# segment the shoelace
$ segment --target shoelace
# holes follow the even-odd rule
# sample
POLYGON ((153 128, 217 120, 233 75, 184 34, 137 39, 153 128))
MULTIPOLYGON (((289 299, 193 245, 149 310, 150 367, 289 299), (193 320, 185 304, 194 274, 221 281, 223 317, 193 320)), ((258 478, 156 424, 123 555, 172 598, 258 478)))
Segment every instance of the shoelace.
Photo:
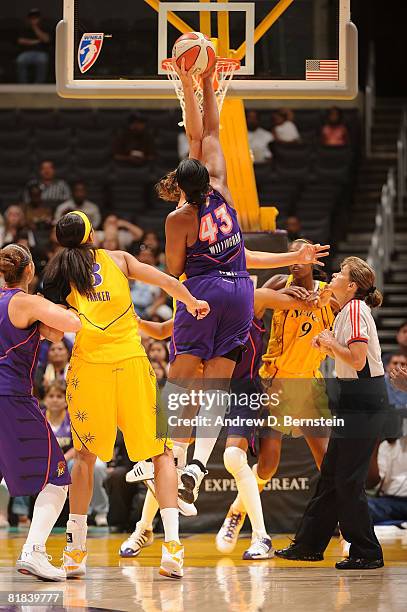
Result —
POLYGON ((241 513, 232 513, 231 518, 230 516, 228 527, 226 531, 226 537, 231 538, 232 538, 239 522, 241 518, 241 513))
POLYGON ((140 547, 147 542, 148 538, 146 534, 146 530, 145 530, 136 538, 133 536, 132 536, 128 539, 130 540, 132 544, 138 545, 140 547))
POLYGON ((250 548, 250 549, 253 548, 261 549, 262 551, 266 552, 269 550, 269 546, 263 541, 264 540, 259 538, 252 542, 250 548))

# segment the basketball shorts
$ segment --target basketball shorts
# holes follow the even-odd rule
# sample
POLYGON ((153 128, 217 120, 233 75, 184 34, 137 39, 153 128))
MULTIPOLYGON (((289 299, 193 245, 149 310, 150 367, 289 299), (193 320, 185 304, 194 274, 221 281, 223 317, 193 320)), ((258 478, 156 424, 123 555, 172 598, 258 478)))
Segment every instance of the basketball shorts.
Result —
POLYGON ((248 337, 253 317, 254 290, 252 280, 247 277, 238 278, 226 277, 197 276, 186 280, 185 285, 195 298, 208 301, 211 308, 210 312, 203 320, 198 320, 188 313, 185 304, 177 302, 174 324, 174 329, 170 345, 170 362, 174 361, 177 355, 186 354, 198 356, 205 362, 215 357, 222 356, 239 347, 243 348, 248 337))
POLYGON ((48 483, 60 486, 71 484, 70 476, 64 456, 50 427, 35 398, 30 396, 0 396, 0 482, 4 476, 11 497, 38 494, 48 483))
POLYGON ((146 356, 142 356, 112 363, 89 363, 75 357, 71 359, 67 380, 67 400, 71 423, 74 446, 78 451, 83 447, 97 456, 106 463, 112 459, 118 427, 122 432, 129 457, 134 462, 150 458, 163 453, 166 448, 172 448, 172 443, 168 436, 168 427, 166 413, 162 405, 154 371, 146 356))
POLYGON ((261 378, 264 389, 271 398, 269 409, 269 413, 274 418, 271 425, 274 429, 284 434, 299 437, 305 435, 320 437, 328 437, 331 429, 323 424, 324 420, 332 417, 324 379, 319 375, 315 376, 311 372, 308 377, 298 377, 290 373, 279 371, 273 378, 261 378), (300 426, 297 421, 303 421, 300 426))

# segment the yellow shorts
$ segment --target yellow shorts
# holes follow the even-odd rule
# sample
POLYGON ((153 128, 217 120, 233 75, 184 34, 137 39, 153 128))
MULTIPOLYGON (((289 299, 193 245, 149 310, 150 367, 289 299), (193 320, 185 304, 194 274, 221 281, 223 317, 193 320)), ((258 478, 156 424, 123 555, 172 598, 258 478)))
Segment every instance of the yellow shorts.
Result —
MULTIPOLYGON (((295 419, 309 419, 317 423, 319 419, 328 419, 332 417, 329 407, 329 401, 326 391, 325 381, 319 371, 300 376, 287 372, 277 371, 270 369, 270 373, 275 377, 262 379, 262 383, 266 392, 270 394, 278 394, 279 400, 278 405, 273 404, 270 408, 270 415, 277 417, 277 423, 272 428, 282 433, 296 438, 306 434, 317 437, 329 437, 330 429, 324 425, 307 425, 299 426, 290 422, 290 418, 295 419)), ((268 371, 264 368, 263 375, 268 371)))
POLYGON ((161 404, 155 374, 147 358, 142 356, 107 364, 95 364, 86 362, 75 357, 71 359, 67 377, 67 400, 75 449, 79 450, 84 447, 104 461, 111 461, 118 428, 122 431, 129 457, 133 461, 147 459, 160 454, 167 448, 172 448, 172 443, 168 436, 168 428, 166 415, 161 404))

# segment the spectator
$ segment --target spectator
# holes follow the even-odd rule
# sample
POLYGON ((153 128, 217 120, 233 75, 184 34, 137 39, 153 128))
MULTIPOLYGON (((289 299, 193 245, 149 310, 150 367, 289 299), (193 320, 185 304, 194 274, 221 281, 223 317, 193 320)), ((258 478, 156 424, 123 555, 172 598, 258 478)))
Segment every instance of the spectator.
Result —
POLYGON ((392 383, 391 378, 391 372, 400 368, 407 368, 407 357, 400 353, 391 355, 385 367, 385 378, 388 394, 390 404, 398 408, 402 408, 407 407, 407 392, 396 388, 392 383))
POLYGON ((47 420, 55 436, 68 464, 68 469, 71 469, 72 465, 68 463, 69 461, 73 461, 75 453, 73 446, 72 436, 69 415, 67 411, 66 396, 66 389, 65 382, 60 380, 55 380, 50 383, 44 397, 43 404, 47 420))
POLYGON ((325 121, 321 129, 321 144, 325 146, 344 146, 349 144, 349 133, 348 129, 344 123, 342 111, 336 107, 332 107, 328 111, 325 121))
MULTIPOLYGON (((70 421, 66 403, 65 392, 65 383, 57 379, 48 386, 44 399, 44 405, 46 412, 46 417, 52 429, 63 452, 69 471, 73 468, 75 454, 72 437, 70 421)), ((90 513, 95 513, 95 522, 97 526, 107 526, 108 498, 105 490, 103 484, 107 474, 107 468, 104 462, 97 458, 95 465, 93 494, 90 506, 90 513)))
POLYGON ((396 338, 399 348, 400 353, 405 357, 407 358, 407 321, 404 321, 400 327, 399 327, 396 338))
POLYGON ((152 230, 146 230, 139 241, 136 241, 129 246, 129 251, 136 256, 145 248, 150 249, 153 253, 156 259, 156 265, 160 267, 163 271, 165 267, 165 254, 161 251, 160 241, 156 232, 152 230))
POLYGON ((114 251, 116 250, 120 250, 120 248, 118 232, 114 230, 109 230, 104 233, 104 237, 103 241, 101 245, 101 248, 108 250, 114 251))
POLYGON ((103 243, 106 234, 109 239, 110 239, 114 233, 118 235, 119 248, 127 251, 133 241, 139 241, 143 235, 143 230, 136 225, 126 220, 118 218, 114 213, 106 217, 101 231, 96 231, 96 238, 98 243, 103 243))
POLYGON ((407 436, 400 439, 382 442, 379 447, 377 456, 378 474, 380 481, 378 492, 376 497, 368 499, 370 513, 374 524, 386 522, 407 522, 407 436))
POLYGON ((18 241, 19 235, 22 231, 27 231, 28 245, 30 248, 36 246, 35 238, 33 232, 27 228, 25 215, 22 207, 18 205, 11 205, 5 210, 4 217, 5 222, 2 231, 2 235, 0 235, 0 247, 18 241))
POLYGON ((76 181, 72 187, 72 198, 67 200, 58 206, 55 211, 55 220, 57 221, 65 214, 74 210, 78 210, 84 212, 89 218, 94 229, 99 228, 101 221, 101 214, 98 205, 87 199, 87 189, 86 184, 82 181, 76 181))
POLYGON ((301 230, 301 223, 298 217, 294 215, 290 215, 286 221, 286 226, 287 236, 290 243, 302 237, 301 230))
POLYGON ((52 213, 51 208, 42 202, 42 194, 41 189, 37 181, 33 180, 27 185, 27 189, 29 200, 24 209, 26 222, 29 227, 33 230, 40 229, 45 226, 48 230, 51 224, 52 218, 52 213))
POLYGON ((252 154, 254 163, 263 163, 271 160, 272 156, 270 145, 273 142, 274 138, 271 132, 261 127, 259 123, 257 111, 252 110, 247 112, 246 119, 247 123, 249 144, 252 154))
POLYGON ((136 511, 132 513, 132 507, 134 504, 135 498, 145 487, 140 483, 127 483, 125 477, 127 472, 132 469, 133 464, 128 457, 122 433, 118 430, 112 461, 108 463, 107 471, 107 475, 104 486, 108 495, 109 501, 108 523, 111 528, 116 531, 131 531, 133 528, 141 513, 142 497, 138 500, 136 511))
POLYGON ((272 113, 273 124, 272 133, 276 142, 287 143, 295 143, 300 141, 300 135, 296 126, 293 120, 292 121, 293 115, 290 110, 287 117, 287 111, 279 110, 272 113), (292 117, 290 120, 289 117, 292 117))
POLYGON ((40 397, 42 397, 52 382, 59 381, 64 383, 66 379, 66 375, 68 370, 71 353, 71 344, 64 338, 58 342, 51 343, 48 351, 47 360, 45 366, 37 368, 35 379, 37 391, 40 397))
POLYGON ((167 345, 164 341, 154 340, 150 345, 147 352, 147 356, 152 363, 154 361, 159 363, 166 367, 169 361, 169 353, 167 345))
POLYGON ((47 79, 49 59, 49 51, 50 35, 43 21, 40 9, 34 8, 28 12, 25 25, 20 34, 17 41, 21 51, 17 57, 16 61, 17 67, 17 77, 19 83, 30 83, 30 78, 29 71, 31 66, 34 70, 34 83, 44 83, 47 79))
POLYGON ((113 146, 114 158, 116 161, 123 162, 136 166, 141 166, 155 158, 153 137, 147 127, 147 123, 143 116, 139 113, 134 113, 130 115, 128 122, 128 128, 123 131, 115 141, 113 146))
POLYGON ((403 366, 399 366, 392 370, 390 374, 391 379, 393 384, 395 388, 403 392, 407 393, 407 367, 403 366))
MULTIPOLYGON (((166 295, 159 287, 148 284, 141 281, 136 280, 130 282, 130 290, 135 310, 140 317, 145 318, 149 318, 158 311, 161 317, 165 319, 172 317, 172 309, 166 305, 166 295)), ((140 250, 137 258, 140 262, 155 266, 157 262, 153 253, 150 249, 146 248, 140 250)))
MULTIPOLYGON (((42 193, 42 201, 53 208, 71 197, 70 189, 65 180, 57 178, 54 163, 48 159, 41 162, 39 169, 39 178, 38 183, 42 193)), ((23 198, 24 202, 28 204, 30 199, 28 189, 31 182, 30 181, 24 191, 23 198)))
POLYGON ((167 375, 167 371, 163 364, 157 361, 151 361, 151 365, 154 370, 159 388, 163 388, 165 384, 167 375))
MULTIPOLYGON (((402 322, 397 331, 396 339, 398 346, 397 352, 407 358, 407 320, 402 322)), ((385 369, 387 365, 392 356, 392 353, 384 353, 382 356, 382 360, 385 367, 385 369)))

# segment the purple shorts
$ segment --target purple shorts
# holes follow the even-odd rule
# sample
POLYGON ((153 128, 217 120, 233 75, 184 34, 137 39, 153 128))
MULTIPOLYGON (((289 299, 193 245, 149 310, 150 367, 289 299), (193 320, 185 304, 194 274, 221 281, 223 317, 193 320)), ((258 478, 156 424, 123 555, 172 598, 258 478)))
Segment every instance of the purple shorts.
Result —
POLYGON ((228 278, 218 277, 198 276, 186 279, 185 284, 194 297, 207 301, 212 309, 204 320, 198 320, 188 313, 183 303, 177 302, 173 334, 170 345, 170 362, 173 362, 176 356, 182 354, 195 355, 206 361, 216 357, 225 355, 237 347, 243 347, 248 337, 253 317, 254 290, 252 280, 248 277, 228 278))
POLYGON ((32 495, 41 491, 47 483, 61 486, 70 484, 71 480, 63 454, 51 429, 39 407, 38 402, 34 397, 26 396, 0 396, 0 480, 4 477, 11 496, 32 495))

